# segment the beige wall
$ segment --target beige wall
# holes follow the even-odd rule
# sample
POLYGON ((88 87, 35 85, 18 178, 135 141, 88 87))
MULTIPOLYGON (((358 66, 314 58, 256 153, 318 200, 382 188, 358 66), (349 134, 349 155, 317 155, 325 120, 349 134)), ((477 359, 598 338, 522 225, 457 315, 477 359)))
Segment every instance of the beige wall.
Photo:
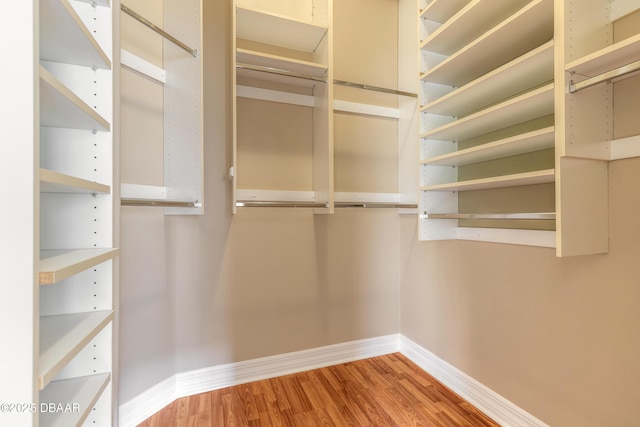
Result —
POLYGON ((637 331, 640 327, 639 286, 640 226, 637 219, 640 206, 636 183, 640 180, 640 160, 632 159, 610 163, 610 253, 606 255, 558 259, 550 249, 467 242, 416 242, 416 221, 407 218, 403 220, 401 245, 407 272, 402 281, 402 333, 445 360, 552 426, 632 426, 638 423, 636 407, 640 397, 640 342, 637 331))

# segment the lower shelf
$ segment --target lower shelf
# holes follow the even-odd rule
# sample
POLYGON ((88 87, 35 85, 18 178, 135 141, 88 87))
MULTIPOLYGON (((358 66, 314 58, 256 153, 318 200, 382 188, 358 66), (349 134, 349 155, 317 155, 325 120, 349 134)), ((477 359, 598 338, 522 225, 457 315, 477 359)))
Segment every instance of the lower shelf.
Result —
POLYGON ((51 382, 40 394, 39 402, 40 426, 47 427, 65 427, 82 425, 109 383, 111 377, 110 373, 101 374, 51 382))
POLYGON ((114 312, 112 310, 49 316, 40 317, 40 348, 38 382, 38 390, 43 390, 62 369, 101 331, 114 319, 114 312))

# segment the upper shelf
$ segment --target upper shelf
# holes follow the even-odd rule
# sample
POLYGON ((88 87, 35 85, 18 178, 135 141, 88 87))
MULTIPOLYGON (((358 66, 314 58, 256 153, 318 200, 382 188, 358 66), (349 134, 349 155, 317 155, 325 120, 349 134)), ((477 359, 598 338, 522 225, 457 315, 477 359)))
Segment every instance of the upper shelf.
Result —
POLYGON ((547 82, 553 80, 553 61, 554 57, 553 42, 552 40, 526 54, 503 66, 432 102, 422 107, 421 111, 436 114, 454 116, 464 115, 512 95, 547 82))
POLYGON ((473 0, 462 9, 457 12, 453 17, 428 36, 421 44, 421 49, 446 55, 450 55, 509 15, 527 1, 522 0, 473 0))
POLYGON ((55 171, 41 168, 39 172, 40 176, 40 191, 44 193, 86 193, 90 194, 99 193, 110 194, 110 186, 60 173, 55 171))
POLYGON ((592 77, 610 71, 628 64, 632 62, 640 60, 640 33, 605 48, 599 50, 582 58, 567 64, 565 68, 567 72, 574 72, 581 75, 592 77))
POLYGON ((322 64, 285 57, 244 49, 238 48, 236 53, 237 63, 253 65, 281 70, 306 76, 323 77, 327 71, 327 66, 322 64))
POLYGON ((552 126, 522 134, 458 151, 426 159, 420 163, 427 165, 450 166, 461 166, 476 163, 548 149, 553 148, 555 139, 554 127, 552 126))
POLYGON ((70 404, 78 406, 69 411, 45 411, 40 414, 40 426, 45 427, 60 427, 77 426, 82 425, 109 383, 111 376, 109 373, 105 373, 63 380, 54 381, 41 391, 39 401, 51 404, 59 405, 63 408, 70 404))
POLYGON ((553 0, 535 0, 511 16, 422 75, 421 79, 431 82, 457 87, 461 86, 481 76, 511 60, 552 39, 553 35, 553 0))
POLYGON ((236 31, 236 38, 254 41, 275 46, 310 53, 314 52, 327 32, 327 28, 310 23, 292 19, 281 15, 240 7, 236 7, 237 26, 236 31))
POLYGON ((541 184, 546 183, 550 183, 555 181, 555 170, 553 169, 539 171, 527 172, 503 176, 491 177, 451 183, 431 185, 421 187, 421 191, 468 191, 501 188, 517 186, 541 184))
POLYGON ((51 250, 41 251, 39 267, 40 267, 39 278, 39 283, 42 285, 53 284, 78 273, 114 258, 118 255, 119 249, 107 249, 62 250, 51 250))
POLYGON ((51 380, 114 318, 114 311, 98 311, 94 312, 47 316, 40 317, 40 348, 38 382, 38 386, 40 390, 44 389, 51 380))
POLYGON ((482 135, 497 130, 502 129, 554 113, 554 85, 551 83, 476 113, 426 132, 419 136, 423 138, 450 141, 459 141, 482 135))
POLYGON ((40 48, 40 59, 45 60, 85 66, 94 66, 101 69, 111 69, 111 60, 99 45, 71 5, 68 0, 40 0, 40 7, 40 48))
POLYGON ((50 72, 40 65, 39 69, 40 83, 40 124, 44 126, 105 131, 110 131, 110 123, 83 101, 74 93, 62 83, 50 72))
POLYGON ((432 0, 421 12, 421 16, 432 21, 443 23, 450 19, 455 14, 467 4, 471 0, 432 0))

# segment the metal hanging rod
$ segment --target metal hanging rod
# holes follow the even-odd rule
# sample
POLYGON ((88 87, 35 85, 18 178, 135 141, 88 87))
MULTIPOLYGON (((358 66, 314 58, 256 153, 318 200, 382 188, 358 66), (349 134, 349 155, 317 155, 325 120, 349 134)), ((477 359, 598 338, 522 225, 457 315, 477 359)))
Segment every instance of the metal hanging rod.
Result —
POLYGON ((421 217, 427 219, 456 219, 487 220, 555 220, 557 215, 553 212, 542 212, 540 213, 455 213, 433 214, 427 213, 421 217))
POLYGON ((320 82, 326 83, 326 78, 322 77, 312 76, 295 73, 275 68, 269 67, 237 63, 236 66, 237 69, 243 69, 265 73, 273 74, 278 75, 295 78, 320 82))
POLYGON ((128 206, 151 207, 185 207, 192 208, 201 207, 201 205, 198 201, 194 202, 179 201, 157 200, 133 199, 127 199, 123 198, 121 201, 121 206, 128 206))
POLYGON ((633 73, 640 70, 640 61, 636 61, 631 63, 610 71, 577 83, 575 83, 572 79, 569 84, 569 93, 575 93, 581 90, 598 84, 604 82, 608 82, 620 77, 633 73))
POLYGON ((385 208, 408 209, 415 209, 418 207, 417 204, 392 203, 376 202, 335 202, 334 206, 337 208, 385 208))
POLYGON ((324 208, 328 207, 326 203, 312 202, 279 201, 236 201, 236 207, 282 207, 305 208, 324 208))
POLYGON ((163 37, 189 53, 194 57, 198 57, 198 51, 190 47, 145 18, 144 17, 123 4, 121 4, 121 10, 127 14, 152 30, 159 34, 163 37))
MULTIPOLYGON (((298 208, 302 207, 307 208, 324 208, 328 207, 328 203, 310 202, 280 201, 236 201, 236 207, 291 207, 298 208)), ((334 204, 335 208, 387 208, 410 209, 418 208, 416 204, 389 203, 377 202, 370 203, 368 202, 335 202, 334 204)))
POLYGON ((418 96, 417 94, 413 93, 380 87, 369 85, 334 79, 333 83, 338 85, 355 88, 386 93, 404 96, 417 98, 418 96))

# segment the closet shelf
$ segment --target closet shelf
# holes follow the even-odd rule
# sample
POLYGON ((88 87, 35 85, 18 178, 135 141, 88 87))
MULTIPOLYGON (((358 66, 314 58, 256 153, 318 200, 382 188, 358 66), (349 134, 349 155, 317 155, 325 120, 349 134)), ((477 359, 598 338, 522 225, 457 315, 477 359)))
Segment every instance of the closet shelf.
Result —
POLYGON ((434 157, 421 161, 421 164, 427 165, 448 166, 460 166, 513 156, 542 150, 549 149, 554 147, 555 137, 554 126, 549 127, 522 134, 458 151, 434 157))
POLYGON ((300 60, 244 49, 238 48, 236 52, 236 58, 238 63, 271 68, 286 71, 292 73, 309 76, 322 77, 326 75, 327 71, 327 66, 323 64, 300 60))
POLYGON ((94 66, 101 69, 111 69, 110 59, 94 38, 81 19, 70 4, 70 0, 40 0, 40 7, 41 24, 40 33, 40 59, 50 61, 86 66, 94 66))
POLYGON ((450 19, 454 15, 467 4, 468 4, 470 0, 432 0, 421 12, 421 16, 433 21, 443 23, 450 19))
POLYGON ((54 381, 49 384, 45 389, 40 392, 39 401, 45 403, 59 405, 64 408, 68 405, 77 405, 77 412, 73 406, 71 411, 49 411, 40 413, 40 426, 45 427, 62 427, 82 425, 109 383, 111 378, 110 373, 108 373, 70 379, 54 381))
POLYGON ((479 37, 422 75, 422 79, 430 82, 459 87, 489 72, 499 66, 552 39, 553 35, 553 0, 534 0, 519 11, 479 37))
POLYGON ((565 68, 567 72, 574 73, 585 76, 592 77, 610 71, 628 64, 632 62, 640 60, 640 33, 634 36, 626 39, 567 64, 565 68))
POLYGON ((109 249, 92 249, 70 250, 44 250, 40 252, 40 260, 39 283, 42 285, 54 284, 69 277, 116 257, 119 253, 119 249, 107 248, 109 249))
POLYGON ((248 40, 309 53, 313 53, 327 32, 327 27, 317 25, 289 18, 284 16, 241 7, 236 7, 237 28, 235 36, 239 39, 248 40))
POLYGON ((554 84, 549 84, 486 109, 421 134, 421 138, 451 141, 460 141, 501 129, 548 115, 553 114, 554 110, 554 84))
POLYGON ((40 348, 38 382, 38 389, 42 391, 58 373, 68 363, 107 325, 114 319, 114 311, 97 311, 95 312, 70 314, 50 316, 44 316, 40 318, 40 348))
POLYGON ((473 0, 437 29, 424 39, 420 47, 424 50, 445 55, 450 55, 490 28, 495 25, 517 7, 521 7, 525 1, 501 0, 473 0))
POLYGON ((555 170, 551 169, 538 171, 528 172, 509 175, 463 181, 443 184, 430 185, 421 187, 421 191, 467 191, 500 188, 547 183, 555 182, 555 170))
POLYGON ((103 131, 110 131, 110 123, 83 101, 79 97, 63 84, 50 72, 40 65, 39 69, 40 83, 40 125, 45 126, 65 128, 83 129, 103 131))
POLYGON ((461 116, 508 97, 544 83, 553 80, 553 69, 554 43, 550 41, 483 76, 446 95, 439 98, 421 107, 421 111, 429 113, 453 116, 461 116))
POLYGON ((84 193, 91 194, 98 193, 109 194, 111 189, 108 185, 102 184, 71 176, 50 170, 40 168, 40 191, 46 193, 84 193))
POLYGON ((535 213, 439 213, 441 214, 433 213, 427 213, 424 218, 431 219, 457 219, 480 220, 556 220, 556 212, 537 212, 535 213))

